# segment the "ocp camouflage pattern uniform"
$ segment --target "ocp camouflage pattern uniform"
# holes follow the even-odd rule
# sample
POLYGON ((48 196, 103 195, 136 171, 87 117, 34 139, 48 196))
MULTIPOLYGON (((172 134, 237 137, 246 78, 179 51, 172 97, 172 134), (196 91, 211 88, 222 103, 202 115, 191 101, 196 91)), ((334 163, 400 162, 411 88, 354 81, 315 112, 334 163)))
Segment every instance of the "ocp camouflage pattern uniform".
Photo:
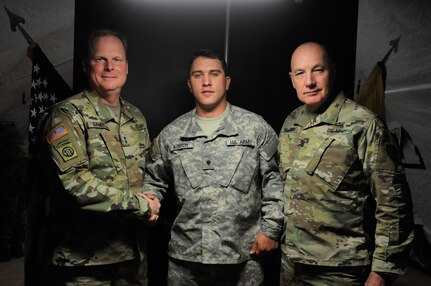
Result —
POLYGON ((292 112, 285 121, 280 134, 279 152, 280 156, 280 171, 285 183, 284 189, 285 201, 285 228, 282 243, 282 251, 291 261, 305 264, 327 266, 357 266, 372 265, 372 271, 400 274, 404 272, 404 259, 413 238, 411 200, 397 146, 383 122, 371 112, 350 100, 340 93, 326 110, 310 123, 304 104, 292 112))
POLYGON ((258 231, 274 240, 278 240, 281 234, 283 217, 282 186, 276 159, 278 140, 276 133, 260 116, 230 104, 228 114, 211 137, 207 137, 197 123, 197 117, 195 109, 181 116, 164 128, 156 139, 152 156, 154 162, 148 165, 144 188, 145 192, 151 192, 162 198, 165 194, 169 184, 173 184, 178 203, 178 213, 172 227, 168 251, 169 256, 181 260, 206 264, 237 264, 251 259, 249 253, 258 231))
POLYGON ((48 195, 49 209, 46 221, 45 252, 50 263, 60 266, 79 266, 111 264, 137 258, 146 263, 145 247, 146 241, 145 220, 151 212, 147 201, 135 195, 142 190, 145 164, 150 145, 150 141, 145 118, 137 108, 121 98, 121 114, 119 120, 108 107, 100 103, 97 95, 89 91, 84 91, 54 106, 50 112, 43 118, 40 131, 43 151, 40 160, 48 162, 48 166, 53 166, 58 183, 48 195))

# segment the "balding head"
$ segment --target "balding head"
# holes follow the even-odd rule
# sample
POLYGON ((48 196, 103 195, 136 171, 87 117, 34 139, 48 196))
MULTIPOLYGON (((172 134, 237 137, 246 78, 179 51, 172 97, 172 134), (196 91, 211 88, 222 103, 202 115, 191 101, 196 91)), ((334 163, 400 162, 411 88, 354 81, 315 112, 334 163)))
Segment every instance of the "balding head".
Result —
POLYGON ((331 70, 333 65, 328 52, 326 48, 322 45, 316 42, 305 42, 297 47, 293 53, 291 59, 291 70, 293 71, 294 67, 293 66, 295 60, 300 57, 308 57, 311 53, 313 56, 320 55, 323 60, 324 64, 329 68, 330 68, 331 70))
POLYGON ((309 109, 315 112, 319 112, 324 106, 325 101, 329 98, 332 91, 332 86, 334 78, 334 69, 328 53, 325 47, 318 43, 312 42, 306 42, 297 47, 293 53, 291 59, 291 71, 289 74, 300 101, 307 105, 309 109))

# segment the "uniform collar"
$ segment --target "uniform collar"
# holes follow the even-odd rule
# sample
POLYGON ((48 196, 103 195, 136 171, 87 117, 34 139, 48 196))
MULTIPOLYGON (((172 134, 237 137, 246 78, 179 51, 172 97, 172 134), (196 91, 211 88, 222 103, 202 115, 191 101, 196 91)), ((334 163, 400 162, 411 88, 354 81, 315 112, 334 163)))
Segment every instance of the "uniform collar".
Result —
MULTIPOLYGON (((228 103, 229 108, 228 113, 221 123, 214 134, 214 138, 221 135, 226 136, 234 136, 238 134, 238 131, 236 125, 232 124, 235 120, 236 112, 234 107, 228 103)), ((197 119, 196 109, 191 110, 187 116, 191 116, 187 123, 183 133, 181 136, 182 139, 191 139, 199 137, 207 137, 199 125, 197 119)))
POLYGON ((346 98, 343 92, 340 92, 335 98, 325 111, 316 118, 316 122, 324 122, 330 124, 336 124, 338 121, 339 114, 343 105, 346 100, 346 98))
POLYGON ((326 110, 322 113, 318 115, 312 123, 310 121, 307 115, 306 107, 304 104, 298 111, 297 120, 297 124, 303 127, 309 127, 317 125, 321 123, 332 124, 330 125, 337 124, 340 111, 346 99, 346 98, 343 92, 340 92, 333 100, 326 110))
MULTIPOLYGON (((108 108, 104 104, 100 103, 99 98, 99 97, 95 92, 86 90, 83 93, 84 95, 90 102, 100 119, 102 121, 105 123, 111 120, 115 120, 108 108)), ((124 103, 123 99, 120 96, 121 114, 122 114, 121 118, 121 122, 123 123, 130 120, 134 117, 127 106, 124 103)))

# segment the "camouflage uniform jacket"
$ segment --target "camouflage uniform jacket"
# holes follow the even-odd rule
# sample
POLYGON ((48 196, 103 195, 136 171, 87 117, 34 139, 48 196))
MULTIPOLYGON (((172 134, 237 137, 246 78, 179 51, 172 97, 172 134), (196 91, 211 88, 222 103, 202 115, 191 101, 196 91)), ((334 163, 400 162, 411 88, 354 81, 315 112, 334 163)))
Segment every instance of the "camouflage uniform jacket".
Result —
POLYGON ((43 119, 40 128, 43 154, 41 159, 49 166, 54 168, 57 184, 49 193, 49 211, 47 218, 45 242, 50 263, 64 266, 109 264, 132 259, 138 256, 138 247, 142 258, 146 237, 143 231, 145 225, 143 217, 148 215, 148 202, 134 194, 142 190, 146 157, 149 153, 150 142, 145 119, 139 110, 128 102, 121 100, 121 115, 118 123, 109 109, 99 102, 98 96, 92 92, 84 91, 55 105, 43 119))
POLYGON ((324 113, 319 115, 310 123, 304 106, 299 107, 288 116, 281 130, 279 147, 280 161, 280 171, 285 183, 284 191, 285 197, 285 230, 282 242, 282 251, 292 260, 299 263, 332 266, 349 266, 372 265, 373 271, 403 273, 402 258, 412 240, 412 221, 411 198, 406 182, 397 146, 383 122, 374 114, 350 100, 340 93, 324 113))
POLYGON ((152 156, 154 162, 148 165, 145 179, 144 190, 155 194, 160 198, 167 192, 168 186, 172 181, 178 204, 178 213, 171 230, 171 237, 168 248, 168 254, 172 257, 183 260, 208 264, 236 264, 250 259, 249 251, 255 239, 255 235, 259 232, 277 241, 281 234, 283 217, 282 182, 278 171, 277 152, 278 139, 276 133, 259 115, 231 105, 227 115, 212 136, 207 137, 197 123, 195 110, 186 113, 164 128, 156 139, 152 156))

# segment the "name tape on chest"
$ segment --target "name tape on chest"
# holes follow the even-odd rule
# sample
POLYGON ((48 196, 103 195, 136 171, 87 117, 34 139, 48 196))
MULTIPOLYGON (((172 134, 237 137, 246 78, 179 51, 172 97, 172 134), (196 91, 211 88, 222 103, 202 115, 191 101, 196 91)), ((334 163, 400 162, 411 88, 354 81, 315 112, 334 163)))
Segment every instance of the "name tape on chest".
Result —
POLYGON ((337 127, 333 128, 329 128, 327 129, 327 133, 334 134, 345 134, 350 133, 350 130, 345 129, 337 127))
POLYGON ((179 142, 181 143, 177 143, 172 145, 172 149, 173 151, 177 150, 188 149, 193 149, 194 147, 194 146, 193 142, 179 142))
POLYGON ((108 128, 105 123, 104 123, 100 121, 89 121, 87 124, 87 125, 89 128, 93 128, 108 129, 108 128))

